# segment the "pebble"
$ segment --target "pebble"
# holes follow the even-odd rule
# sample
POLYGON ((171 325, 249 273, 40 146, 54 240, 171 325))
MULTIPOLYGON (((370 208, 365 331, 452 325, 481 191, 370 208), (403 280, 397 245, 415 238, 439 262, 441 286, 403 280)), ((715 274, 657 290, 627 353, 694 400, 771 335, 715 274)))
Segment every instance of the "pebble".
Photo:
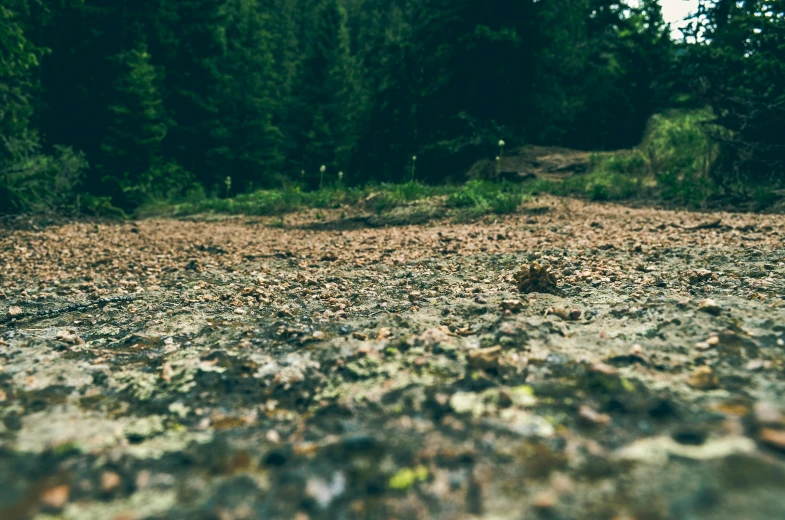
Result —
POLYGON ((748 362, 746 366, 747 370, 752 371, 758 371, 764 368, 764 361, 761 359, 753 359, 748 362))
POLYGON ((552 314, 557 316, 561 318, 566 321, 574 321, 579 319, 582 313, 582 311, 578 309, 566 309, 562 307, 553 307, 548 310, 548 314, 552 314))
POLYGON ((785 414, 774 403, 763 401, 755 403, 754 410, 756 422, 760 425, 768 426, 777 425, 785 426, 785 414))
POLYGON ((57 332, 56 337, 59 340, 69 344, 78 345, 84 344, 86 342, 82 338, 75 334, 64 330, 62 330, 57 332))
POLYGON ((68 502, 70 490, 69 486, 65 485, 59 485, 41 492, 40 499, 43 504, 54 509, 61 509, 68 502))
POLYGON ((705 366, 700 366, 694 369, 690 376, 688 383, 691 387, 700 390, 709 390, 719 388, 719 381, 713 370, 709 367, 704 365, 705 366))
POLYGON ((591 367, 591 371, 603 374, 612 376, 617 374, 617 370, 612 366, 602 362, 595 362, 591 367))
POLYGON ((121 478, 116 472, 110 471, 104 471, 101 476, 101 490, 105 492, 110 492, 114 490, 121 485, 121 478))
POLYGON ((9 317, 17 317, 22 315, 23 314, 23 310, 21 307, 17 306, 11 306, 10 308, 9 306, 7 313, 9 317))
POLYGON ((611 420, 610 416, 606 414, 598 412, 591 407, 587 405, 582 405, 579 410, 579 415, 586 423, 596 425, 604 424, 608 424, 611 420))
POLYGON ((722 307, 714 300, 709 298, 702 300, 698 303, 698 310, 716 316, 720 315, 722 311, 722 307))
POLYGON ((785 431, 781 430, 777 430, 772 428, 763 428, 760 432, 760 438, 762 442, 770 446, 781 450, 785 450, 785 431))
POLYGON ((557 503, 558 497, 552 490, 538 492, 534 497, 533 504, 537 509, 550 509, 554 507, 557 503))
POLYGON ((524 308, 524 304, 519 300, 512 299, 508 300, 502 300, 501 305, 502 310, 508 310, 512 312, 521 312, 524 308))
POLYGON ((498 367, 502 350, 501 346, 497 345, 492 347, 477 349, 473 350, 468 353, 468 358, 470 366, 477 369, 489 369, 498 367))

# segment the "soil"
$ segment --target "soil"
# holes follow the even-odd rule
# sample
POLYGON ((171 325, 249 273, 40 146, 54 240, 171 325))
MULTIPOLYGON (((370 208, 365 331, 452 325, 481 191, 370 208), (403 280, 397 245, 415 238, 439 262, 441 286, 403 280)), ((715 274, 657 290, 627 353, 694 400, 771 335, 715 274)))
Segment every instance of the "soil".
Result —
POLYGON ((384 217, 353 214, 350 210, 308 212, 277 219, 222 217, 116 223, 78 222, 0 230, 0 518, 133 519, 664 519, 771 519, 785 516, 785 216, 674 212, 542 197, 526 203, 517 214, 462 223, 436 219, 414 225, 385 226, 384 217))

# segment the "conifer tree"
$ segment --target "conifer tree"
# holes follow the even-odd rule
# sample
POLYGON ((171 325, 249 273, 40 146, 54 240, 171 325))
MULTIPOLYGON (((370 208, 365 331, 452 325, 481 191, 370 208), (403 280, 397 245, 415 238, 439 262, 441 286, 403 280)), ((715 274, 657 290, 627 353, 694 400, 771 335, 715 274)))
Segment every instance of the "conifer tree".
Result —
POLYGON ((229 0, 227 8, 227 54, 220 67, 222 86, 219 115, 222 121, 221 146, 218 151, 235 181, 234 185, 246 189, 255 186, 270 186, 282 160, 282 134, 274 123, 276 111, 280 96, 279 81, 272 52, 272 37, 269 27, 269 20, 256 0, 229 0))
POLYGON ((26 145, 20 142, 32 139, 29 127, 30 119, 33 113, 32 95, 35 83, 33 74, 39 65, 38 60, 41 50, 34 47, 26 37, 20 15, 25 7, 21 2, 12 2, 7 5, 0 5, 0 174, 0 205, 6 208, 11 207, 11 197, 9 181, 15 149, 26 145))
POLYGON ((6 152, 0 155, 0 168, 2 161, 7 155, 7 140, 19 137, 27 131, 33 110, 32 97, 35 83, 34 74, 39 64, 40 49, 35 48, 25 35, 21 15, 25 6, 23 2, 14 1, 0 6, 0 135, 3 139, 0 143, 0 151, 6 152))
POLYGON ((181 0, 176 3, 175 14, 166 30, 172 42, 169 56, 165 61, 165 105, 173 123, 165 143, 165 150, 177 163, 191 173, 208 188, 215 188, 229 173, 221 159, 223 153, 219 148, 225 131, 220 115, 221 90, 226 78, 221 77, 220 62, 226 57, 225 14, 225 0, 181 0))
POLYGON ((306 56, 302 63, 292 112, 290 132, 296 145, 292 162, 295 170, 305 170, 308 184, 313 187, 317 185, 319 177, 318 168, 325 164, 330 171, 342 170, 349 161, 355 141, 355 126, 361 102, 357 85, 353 59, 350 52, 345 12, 336 0, 323 0, 319 9, 319 14, 313 28, 306 56))
POLYGON ((167 124, 158 84, 158 76, 145 43, 140 43, 133 49, 117 57, 119 76, 115 83, 115 101, 109 108, 112 116, 107 135, 102 144, 103 160, 101 167, 105 176, 116 177, 124 191, 132 190, 142 194, 148 194, 165 189, 172 179, 163 178, 162 144, 167 132, 167 124))

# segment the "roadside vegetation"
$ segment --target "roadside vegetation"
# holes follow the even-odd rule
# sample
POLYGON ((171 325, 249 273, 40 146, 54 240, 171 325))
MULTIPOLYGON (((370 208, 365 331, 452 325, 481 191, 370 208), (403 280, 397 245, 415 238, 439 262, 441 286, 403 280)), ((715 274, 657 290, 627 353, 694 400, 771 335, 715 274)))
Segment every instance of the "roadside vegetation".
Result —
POLYGON ((709 109, 686 111, 673 111, 652 116, 643 140, 637 148, 592 154, 587 173, 573 174, 560 179, 531 177, 516 181, 498 181, 494 179, 472 179, 460 184, 428 185, 414 179, 401 184, 374 183, 359 187, 344 186, 338 179, 328 180, 320 190, 307 191, 301 185, 291 184, 279 189, 261 190, 232 197, 208 196, 198 187, 182 198, 154 200, 139 208, 135 216, 183 216, 206 213, 275 216, 306 209, 358 209, 377 214, 428 199, 445 210, 434 215, 455 217, 459 220, 490 214, 508 214, 518 211, 522 203, 539 194, 550 194, 575 197, 595 201, 627 201, 665 207, 678 207, 690 209, 711 209, 731 205, 752 210, 769 209, 782 202, 783 195, 769 186, 738 182, 719 182, 712 174, 712 168, 719 156, 719 145, 711 139, 711 132, 721 131, 711 125, 712 115, 709 109))

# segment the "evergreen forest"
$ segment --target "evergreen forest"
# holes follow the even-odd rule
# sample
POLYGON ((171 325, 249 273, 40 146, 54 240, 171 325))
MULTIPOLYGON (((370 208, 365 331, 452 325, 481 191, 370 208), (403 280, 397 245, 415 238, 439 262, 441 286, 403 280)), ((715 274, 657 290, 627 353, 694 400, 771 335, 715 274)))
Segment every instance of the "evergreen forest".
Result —
POLYGON ((208 196, 225 197, 259 190, 297 187, 305 192, 328 185, 361 186, 370 183, 401 183, 415 179, 428 184, 465 180, 465 172, 479 159, 497 156, 501 139, 509 150, 529 144, 602 151, 638 146, 654 114, 673 110, 701 110, 710 115, 695 124, 715 151, 707 168, 712 185, 727 192, 761 185, 771 188, 785 180, 785 3, 781 0, 704 0, 680 36, 664 23, 658 1, 588 0, 79 0, 3 0, 0 11, 0 202, 3 212, 29 211, 35 208, 92 210, 110 206, 129 211, 148 201, 208 196))

